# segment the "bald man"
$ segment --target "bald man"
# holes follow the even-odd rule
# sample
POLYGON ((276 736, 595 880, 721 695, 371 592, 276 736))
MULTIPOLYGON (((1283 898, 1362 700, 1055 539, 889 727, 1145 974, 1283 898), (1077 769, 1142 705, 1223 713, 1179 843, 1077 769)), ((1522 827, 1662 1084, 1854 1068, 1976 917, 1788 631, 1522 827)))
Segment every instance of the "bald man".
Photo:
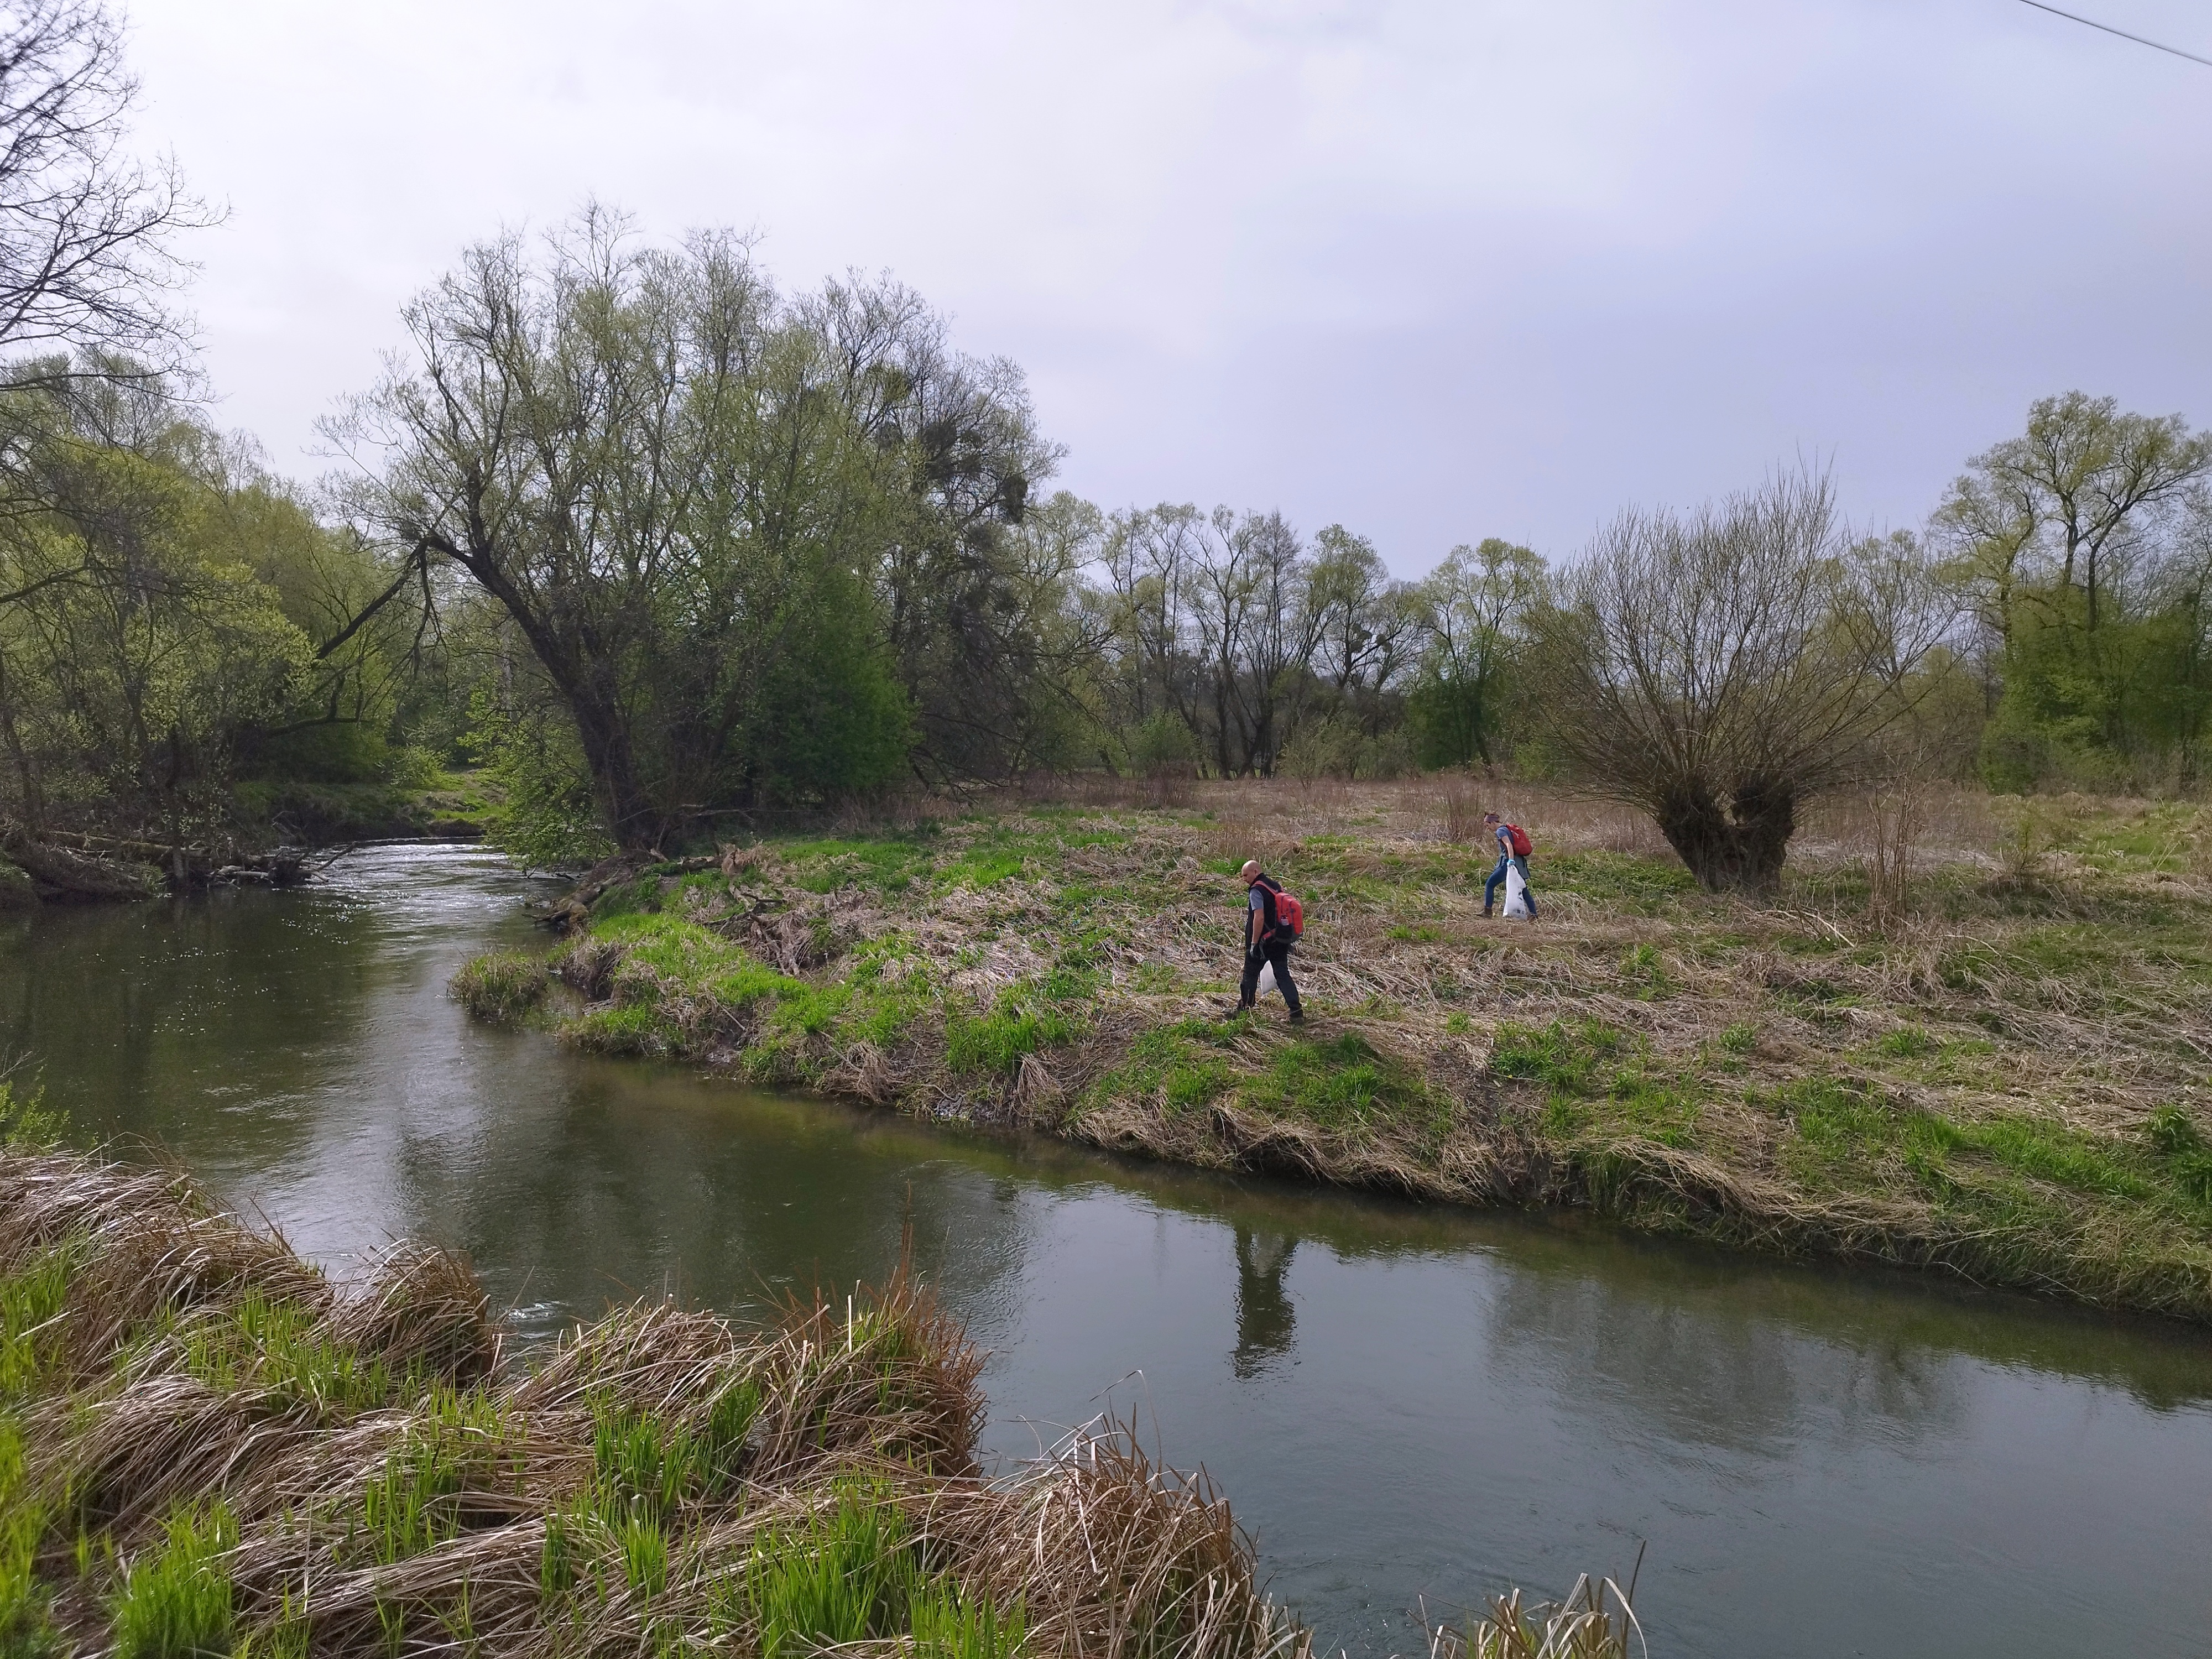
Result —
POLYGON ((1248 890, 1245 935, 1245 960, 1237 1012, 1249 1009, 1255 1006, 1258 975, 1263 964, 1271 965, 1293 1024, 1304 1020, 1299 994, 1291 976, 1288 960, 1294 937, 1280 920, 1274 901, 1282 888, 1264 872, 1257 861, 1246 861, 1239 874, 1248 890))

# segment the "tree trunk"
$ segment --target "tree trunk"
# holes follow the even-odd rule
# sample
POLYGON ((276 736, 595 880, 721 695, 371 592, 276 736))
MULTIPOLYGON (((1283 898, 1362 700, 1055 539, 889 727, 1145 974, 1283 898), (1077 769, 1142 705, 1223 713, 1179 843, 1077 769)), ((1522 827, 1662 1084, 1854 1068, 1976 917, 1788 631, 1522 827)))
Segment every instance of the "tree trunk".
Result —
POLYGON ((1653 813, 1662 832, 1705 890, 1765 896, 1778 889, 1789 842, 1794 830, 1795 794, 1790 787, 1758 781, 1739 785, 1725 805, 1719 792, 1701 780, 1676 784, 1653 813))
POLYGON ((20 835, 9 838, 5 848, 5 858, 28 875, 40 898, 64 902, 136 901, 158 896, 163 884, 150 869, 141 864, 88 857, 20 835))

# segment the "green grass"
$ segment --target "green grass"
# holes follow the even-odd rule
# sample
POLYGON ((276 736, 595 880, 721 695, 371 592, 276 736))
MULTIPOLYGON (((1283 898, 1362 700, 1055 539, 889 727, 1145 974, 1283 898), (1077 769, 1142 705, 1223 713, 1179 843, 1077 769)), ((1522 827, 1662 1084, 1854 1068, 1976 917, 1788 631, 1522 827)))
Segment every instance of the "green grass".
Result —
POLYGON ((953 1072, 975 1075, 1011 1073, 1024 1055, 1073 1040, 1080 1030, 1077 1021, 1040 992, 1026 996, 1018 990, 1008 990, 990 1009, 975 1013, 949 1009, 945 1019, 946 1061, 953 1072))
POLYGON ((52 1624, 49 1595, 35 1571, 40 1545, 49 1523, 49 1506, 25 1490, 24 1445, 20 1428, 12 1418, 0 1414, 0 1654, 36 1659, 61 1650, 59 1638, 52 1624))
POLYGON ((512 1024, 519 1023, 542 1002, 551 982, 544 960, 511 951, 494 951, 475 957, 463 966, 449 981, 449 991, 475 1018, 490 1024, 512 1024))
POLYGON ((908 1614, 916 1659, 1011 1659, 1021 1649, 1026 1629, 1024 1605, 1018 1600, 1003 1613, 986 1596, 943 1577, 926 1583, 911 1597, 908 1614))
POLYGON ((2054 1012, 2106 1020, 2112 1046, 2087 1068, 2104 1083, 2180 1093, 2201 1071, 2197 1018, 2212 988, 2212 933, 2203 901, 2184 884, 2144 885, 2147 872, 2203 869, 2200 810, 2109 815, 2055 811, 2039 845, 2076 845, 2109 874, 2091 884, 2064 858, 2027 874, 1958 863, 1917 877, 1911 916, 1870 925, 1864 872, 1848 862, 1791 866, 1773 908, 1703 894, 1674 858, 1538 847, 1535 888, 1566 900, 1537 933, 1474 927, 1470 902, 1492 860, 1407 830, 1402 805, 1386 837, 1352 818, 1282 824, 1281 876, 1304 897, 1355 984, 1295 1033, 1267 1020, 1197 1018, 1232 971, 1237 894, 1192 872, 1232 872, 1258 823, 1232 814, 1046 809, 962 819, 933 834, 777 837, 732 887, 719 871, 652 870, 597 906, 593 934, 623 952, 609 1000, 560 1022, 574 1040, 611 1051, 709 1059, 763 1085, 821 1085, 991 1116, 1047 1113, 1062 1130, 1205 1163, 1246 1155, 1240 1112, 1317 1129, 1337 1141, 1383 1148, 1444 1186, 1448 1137, 1491 1135, 1486 1113, 1457 1119, 1464 1039, 1492 1035, 1489 1073, 1505 1090, 1511 1129, 1498 1168, 1583 1170, 1578 1198, 1600 1198, 1599 1163, 1645 1190, 1662 1165, 1705 1194, 1655 1225, 1711 1226, 1750 1188, 1798 1200, 1881 1200, 1899 1225, 1967 1232, 2027 1212, 2073 1234, 2166 1228, 2174 1250, 2203 1249, 2212 1152, 2061 1130, 2063 1109, 1991 1113, 2019 1084, 2008 1058, 2020 1033, 2054 1012), (1062 1097, 1017 1089, 1029 1056, 1045 1056, 1062 1097), (1499 998, 1536 1012, 1491 1029, 1499 998), (1696 1182, 1697 1158, 1748 1182, 1696 1182), (770 967, 796 933, 803 968, 770 967))
POLYGON ((27 1264, 0 1278, 0 1404, 33 1392, 45 1371, 58 1358, 60 1334, 54 1323, 65 1304, 70 1280, 83 1261, 87 1246, 82 1239, 74 1239, 38 1253, 27 1264))
POLYGON ((507 1427, 496 1405, 482 1391, 438 1385, 430 1393, 428 1413, 413 1421, 361 1496, 358 1519, 374 1559, 387 1566, 459 1536, 464 1526, 458 1497, 474 1482, 496 1486, 503 1467, 513 1462, 507 1427))
POLYGON ((1120 1098, 1152 1098, 1161 1100, 1171 1113, 1181 1115, 1206 1107, 1233 1088, 1237 1075, 1220 1048, 1232 1039, 1231 1030, 1220 1023, 1189 1019, 1141 1031, 1133 1040, 1121 1064, 1100 1079, 1091 1092, 1097 1104, 1120 1098))
POLYGON ((1784 1157, 1801 1176, 1821 1190, 1856 1190, 1895 1183, 1899 1173, 1925 1196, 1949 1207, 2016 1212, 2022 1204, 2050 1209, 2075 1200, 2160 1212, 2199 1226, 2212 1221, 2212 1158, 2187 1141, 2194 1126, 2179 1117, 2183 1133, 2161 1144, 2155 1129, 2138 1144, 2078 1131, 2051 1119, 2014 1113, 1965 1121, 1894 1102, 1864 1081, 1816 1077, 1796 1080, 1778 1091, 1774 1102, 1792 1130, 1784 1157))
POLYGON ((1540 1121, 1547 1133, 1567 1146, 1584 1147, 1606 1139, 1642 1139, 1679 1149, 1695 1145, 1700 1114, 1694 1082, 1651 1068, 1645 1044, 1602 1021, 1588 1019, 1577 1023, 1554 1022, 1543 1028, 1502 1023, 1493 1037, 1491 1071, 1498 1078, 1537 1084, 1545 1092, 1540 1121))
MULTIPOLYGON (((1679 861, 1595 850, 1547 855, 1541 848, 1530 861, 1530 880, 1540 906, 1542 893, 1548 889, 1574 893, 1616 912, 1654 916, 1675 907, 1684 898, 1697 892, 1695 879, 1679 861)), ((1485 878, 1494 861, 1479 860, 1485 878)))
POLYGON ((1451 1104, 1412 1065, 1380 1053, 1366 1038, 1353 1031, 1326 1037, 1288 1042, 1277 1050, 1267 1071, 1242 1083, 1239 1096, 1246 1104, 1340 1133, 1410 1123, 1438 1135, 1449 1131, 1451 1104))
POLYGON ((233 1586, 222 1557, 237 1543, 237 1524, 228 1508, 218 1502, 178 1510, 167 1522, 161 1544, 143 1559, 131 1564, 111 1607, 114 1659, 228 1659, 234 1642, 233 1586))
POLYGON ((889 895, 904 892, 932 866, 934 825, 929 831, 878 839, 789 838, 769 842, 780 859, 793 867, 793 884, 805 891, 824 893, 855 887, 889 895))
POLYGON ((922 1581, 907 1520, 887 1494, 856 1481, 847 1485, 834 1506, 797 1526, 768 1529, 755 1541, 736 1590, 758 1632, 760 1659, 789 1659, 828 1645, 845 1645, 898 1635, 908 1626, 911 1605, 922 1581))
POLYGON ((249 1287, 238 1305, 218 1317, 193 1322, 185 1333, 184 1365, 187 1372, 220 1391, 258 1389, 285 1402, 307 1405, 318 1412, 353 1413, 386 1403, 398 1391, 412 1392, 421 1380, 414 1376, 396 1379, 381 1357, 364 1357, 356 1348, 331 1338, 315 1311, 290 1300, 270 1297, 258 1287, 249 1287))

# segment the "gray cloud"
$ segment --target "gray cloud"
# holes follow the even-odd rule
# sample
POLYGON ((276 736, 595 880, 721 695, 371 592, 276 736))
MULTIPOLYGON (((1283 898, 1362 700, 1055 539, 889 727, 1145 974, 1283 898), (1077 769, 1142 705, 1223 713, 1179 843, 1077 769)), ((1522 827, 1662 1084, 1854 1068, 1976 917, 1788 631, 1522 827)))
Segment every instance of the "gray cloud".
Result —
MULTIPOLYGON (((850 266, 890 269, 953 313, 963 345, 1024 363, 1049 431, 1072 448, 1064 483, 1108 504, 1172 498, 1282 507, 1309 528, 1338 519, 1373 536, 1401 572, 1423 569, 1454 542, 1501 533, 1565 553, 1621 502, 1694 500, 1803 452, 1829 454, 1863 517, 1916 523, 1966 455, 2014 429, 2032 397, 2076 385, 2146 410, 2203 415, 2212 342, 2205 307, 2212 73, 2002 0, 1359 4, 1352 1, 729 4, 398 0, 371 9, 141 0, 134 54, 150 99, 140 131, 234 211, 195 249, 205 269, 196 294, 225 421, 259 433, 280 465, 305 471, 313 417, 373 377, 403 300, 501 223, 545 224, 592 193, 632 208, 653 233, 720 223, 758 228, 766 263, 794 286, 850 266)), ((2212 49, 2212 18, 2191 0, 2095 0, 2098 15, 2179 45, 2212 49)))

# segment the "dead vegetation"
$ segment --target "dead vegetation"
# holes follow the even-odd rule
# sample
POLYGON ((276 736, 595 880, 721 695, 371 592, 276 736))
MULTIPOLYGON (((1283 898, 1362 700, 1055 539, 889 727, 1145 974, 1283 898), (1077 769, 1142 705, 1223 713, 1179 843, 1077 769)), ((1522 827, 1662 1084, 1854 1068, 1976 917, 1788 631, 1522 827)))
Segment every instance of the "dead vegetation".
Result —
POLYGON ((888 833, 781 837, 610 884, 556 964, 574 1001, 550 1017, 566 1039, 601 1049, 700 1058, 764 1082, 833 1089, 926 1116, 1021 1125, 1200 1165, 1267 1170, 1450 1200, 1593 1204, 1632 1222, 1774 1249, 1872 1255, 2112 1304, 2212 1318, 2212 1163, 2202 1082, 2212 1054, 2212 878, 2205 815, 2185 805, 2064 799, 2008 803, 1957 791, 1834 801, 1809 815, 1781 891, 1769 902, 1700 893, 1645 818, 1528 786, 1460 779, 1391 785, 1255 781, 1196 787, 1181 811, 1117 804, 1095 782, 1067 799, 1008 800, 888 833), (1225 1018, 1238 968, 1237 864, 1256 856, 1306 900, 1310 925, 1294 962, 1313 1019, 1294 1034, 1272 1015, 1225 1018), (1465 838, 1488 806, 1532 830, 1540 923, 1486 922, 1478 914, 1490 850, 1465 838))
POLYGON ((750 1333, 665 1304, 621 1308, 540 1355, 505 1354, 479 1289, 463 1264, 435 1251, 398 1249, 355 1285, 337 1288, 274 1237, 217 1212, 184 1177, 12 1149, 0 1153, 0 1639, 7 1653, 596 1655, 737 1651, 773 1659, 832 1648, 957 1659, 1045 1654, 1253 1659, 1308 1652, 1309 1635, 1260 1595, 1248 1544, 1209 1486, 1155 1468, 1127 1437, 1101 1427, 1008 1478, 988 1479, 975 1464, 980 1356, 925 1291, 901 1274, 884 1291, 793 1304, 773 1328, 750 1333))

